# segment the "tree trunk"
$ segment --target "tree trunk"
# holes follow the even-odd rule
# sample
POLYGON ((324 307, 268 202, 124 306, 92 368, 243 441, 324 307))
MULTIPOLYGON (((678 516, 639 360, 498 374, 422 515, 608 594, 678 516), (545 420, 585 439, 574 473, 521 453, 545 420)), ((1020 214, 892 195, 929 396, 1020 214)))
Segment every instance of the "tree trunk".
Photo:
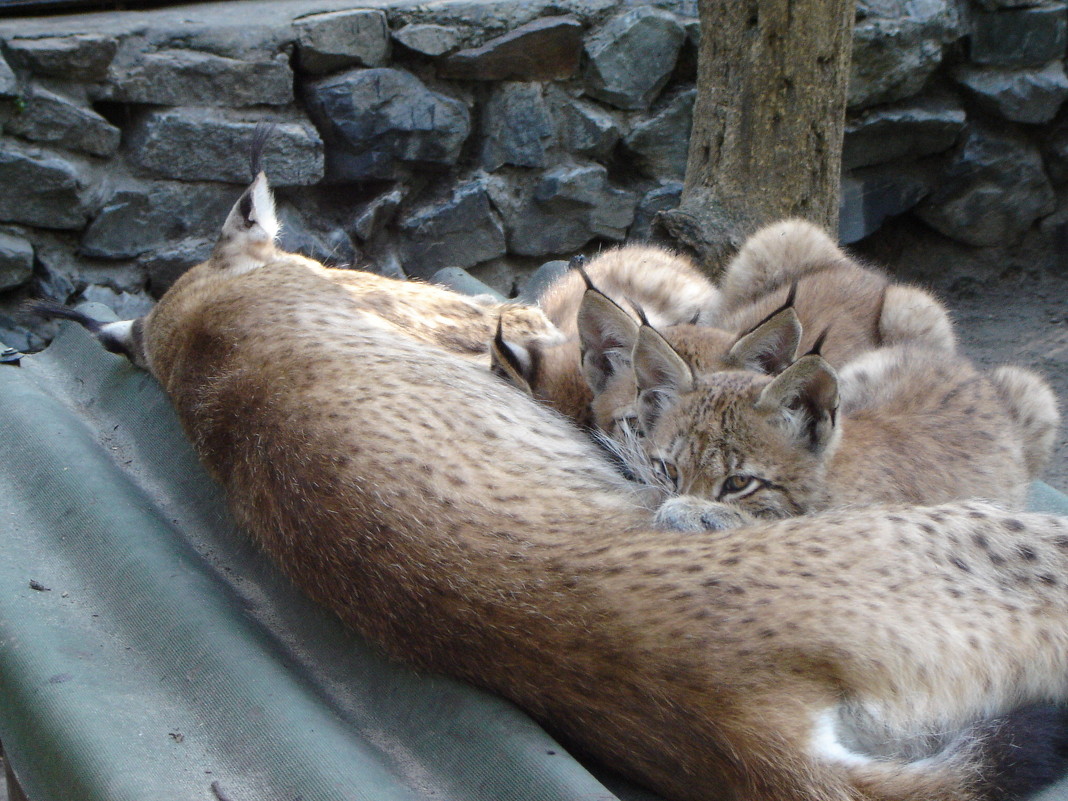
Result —
POLYGON ((657 216, 659 230, 677 243, 694 251, 705 270, 715 275, 746 236, 764 224, 790 216, 803 217, 837 234, 841 154, 853 28, 854 0, 700 0, 701 35, 696 100, 685 182, 680 208, 657 216))

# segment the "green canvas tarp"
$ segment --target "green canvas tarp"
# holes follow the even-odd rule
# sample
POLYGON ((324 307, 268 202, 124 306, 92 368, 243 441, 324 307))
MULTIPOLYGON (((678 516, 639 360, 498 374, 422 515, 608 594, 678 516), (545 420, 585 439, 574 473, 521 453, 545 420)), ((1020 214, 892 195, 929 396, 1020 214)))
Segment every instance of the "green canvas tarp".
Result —
MULTIPOLYGON (((0 737, 8 764, 31 801, 203 800, 240 801, 415 801, 597 801, 654 799, 598 766, 583 766, 511 704, 447 678, 420 674, 387 660, 303 597, 232 527, 219 491, 198 464, 161 389, 150 376, 103 350, 85 332, 68 324, 47 351, 0 368, 0 706, 0 737)), ((1062 495, 1037 484, 1034 507, 1068 512, 1062 495)), ((1066 784, 1044 794, 1048 798, 1068 798, 1066 784)))

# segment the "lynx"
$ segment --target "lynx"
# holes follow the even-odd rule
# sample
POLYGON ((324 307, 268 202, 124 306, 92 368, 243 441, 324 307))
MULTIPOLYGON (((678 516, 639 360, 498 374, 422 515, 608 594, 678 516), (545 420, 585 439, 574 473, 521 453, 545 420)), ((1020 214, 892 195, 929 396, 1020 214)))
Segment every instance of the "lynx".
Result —
POLYGON ((783 305, 791 307, 804 331, 798 346, 804 353, 824 330, 823 356, 836 367, 865 351, 885 345, 917 343, 947 351, 955 350, 955 337, 947 311, 934 297, 919 288, 892 283, 884 276, 851 260, 820 228, 801 220, 787 220, 764 228, 749 239, 725 270, 721 292, 708 283, 688 260, 664 250, 647 246, 629 246, 602 254, 587 265, 585 282, 576 273, 567 274, 547 290, 541 304, 547 315, 569 340, 559 343, 497 336, 491 353, 494 372, 583 425, 598 427, 598 414, 590 405, 603 391, 606 372, 624 368, 639 324, 636 319, 605 327, 596 307, 602 296, 618 305, 639 308, 647 321, 692 358, 723 361, 738 337, 756 328, 783 305), (607 351, 612 352, 612 365, 603 363, 607 351), (587 290, 593 285, 599 291, 591 296, 587 290))
POLYGON ((978 496, 1014 507, 1022 505, 1027 487, 1047 462, 1059 420, 1054 394, 1039 376, 1014 366, 982 374, 962 357, 915 345, 888 346, 869 351, 837 372, 816 348, 792 362, 799 333, 787 308, 729 348, 727 363, 686 358, 651 326, 640 326, 625 376, 607 383, 592 403, 601 425, 632 472, 686 497, 667 502, 657 513, 660 524, 693 529, 734 525, 751 518, 782 518, 837 507, 875 503, 935 503, 978 496), (692 497, 718 502, 718 511, 691 501, 692 497), (760 370, 769 361, 789 367, 760 370))
POLYGON ((225 489, 235 518, 307 593, 402 661, 466 679, 513 700, 558 734, 674 801, 719 797, 774 801, 968 801, 1019 796, 1050 775, 1022 776, 1061 744, 1046 727, 1006 739, 1005 730, 1030 719, 1029 704, 1068 699, 1068 521, 1045 515, 1011 514, 982 502, 921 508, 848 510, 697 536, 649 530, 633 489, 578 429, 467 359, 403 334, 315 263, 280 253, 258 266, 253 255, 269 234, 259 223, 263 193, 255 191, 240 200, 224 229, 216 256, 189 271, 145 318, 110 333, 162 383, 203 462, 225 489))

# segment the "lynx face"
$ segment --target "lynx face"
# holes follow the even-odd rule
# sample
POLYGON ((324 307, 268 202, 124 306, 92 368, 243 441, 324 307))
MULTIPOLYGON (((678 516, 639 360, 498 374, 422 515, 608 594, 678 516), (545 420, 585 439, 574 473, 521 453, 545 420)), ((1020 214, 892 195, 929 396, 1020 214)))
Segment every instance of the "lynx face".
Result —
POLYGON ((777 519, 807 513, 821 494, 827 449, 808 446, 795 412, 785 408, 768 408, 761 405, 761 395, 772 379, 735 370, 711 375, 696 383, 693 391, 680 396, 653 421, 640 417, 636 420, 641 453, 634 455, 648 463, 659 476, 659 481, 678 494, 734 505, 751 517, 777 519))

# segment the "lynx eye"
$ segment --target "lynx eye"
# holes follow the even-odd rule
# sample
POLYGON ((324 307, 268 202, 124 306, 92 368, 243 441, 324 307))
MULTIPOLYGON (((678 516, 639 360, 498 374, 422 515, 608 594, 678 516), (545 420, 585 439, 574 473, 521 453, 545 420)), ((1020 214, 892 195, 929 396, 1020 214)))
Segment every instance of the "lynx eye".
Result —
POLYGON ((666 478, 676 490, 679 488, 679 481, 680 475, 678 469, 673 463, 662 460, 658 460, 655 464, 656 468, 660 474, 666 478))
POLYGON ((763 483, 759 478, 744 474, 734 474, 727 477, 723 482, 720 493, 720 497, 731 496, 744 496, 750 494, 760 488, 763 483))
POLYGON ((641 438, 645 436, 638 422, 638 417, 635 415, 629 415, 617 419, 615 424, 618 429, 627 431, 637 437, 641 438))

